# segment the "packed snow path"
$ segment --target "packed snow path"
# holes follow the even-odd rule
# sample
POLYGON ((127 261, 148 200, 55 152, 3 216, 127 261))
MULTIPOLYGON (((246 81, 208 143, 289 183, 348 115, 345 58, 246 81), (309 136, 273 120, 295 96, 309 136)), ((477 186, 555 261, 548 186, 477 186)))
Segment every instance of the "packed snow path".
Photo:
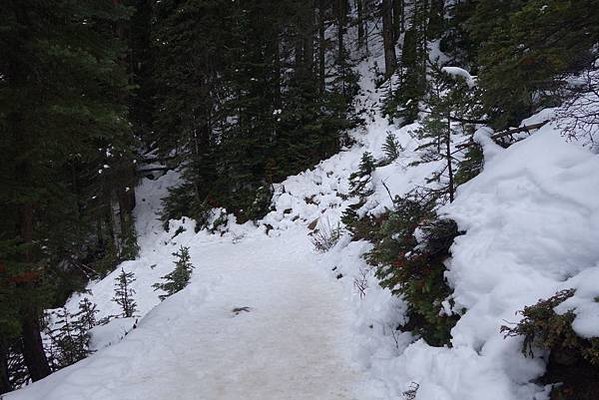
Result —
POLYGON ((317 267, 317 255, 311 253, 305 234, 289 233, 276 239, 254 234, 234 246, 231 242, 188 243, 196 267, 192 283, 182 292, 173 296, 148 314, 122 342, 105 349, 85 360, 17 393, 14 399, 75 400, 184 400, 234 400, 353 399, 352 390, 360 375, 351 367, 347 354, 350 347, 349 309, 341 289, 317 267), (248 307, 235 313, 233 309, 248 307))

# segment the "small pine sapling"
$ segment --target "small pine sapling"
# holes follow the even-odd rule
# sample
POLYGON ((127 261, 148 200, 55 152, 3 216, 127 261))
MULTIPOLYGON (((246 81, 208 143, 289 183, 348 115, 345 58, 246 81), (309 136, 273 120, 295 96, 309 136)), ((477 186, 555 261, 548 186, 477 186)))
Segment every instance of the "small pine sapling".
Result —
POLYGON ((468 121, 476 121, 478 114, 478 110, 475 105, 478 92, 468 86, 467 82, 461 77, 455 78, 448 75, 437 65, 431 65, 432 75, 428 90, 429 94, 425 102, 427 115, 422 122, 422 126, 415 132, 422 143, 417 148, 421 153, 421 160, 414 164, 443 161, 443 167, 433 173, 427 183, 437 182, 439 186, 429 191, 442 199, 446 198, 452 203, 455 197, 456 181, 455 175, 460 165, 461 158, 456 155, 460 150, 456 148, 456 138, 472 130, 472 124, 468 121))
POLYGON ((97 325, 96 315, 99 311, 96 304, 91 302, 88 298, 85 298, 78 303, 79 311, 77 314, 78 320, 78 324, 84 329, 88 331, 97 325))
POLYGON ((115 294, 112 300, 120 306, 122 310, 122 316, 126 318, 133 317, 135 312, 137 311, 137 305, 133 297, 135 291, 131 286, 135 279, 134 272, 126 272, 121 268, 121 272, 115 280, 115 294))
POLYGON ((186 287, 189 283, 194 266, 192 265, 188 247, 181 246, 178 252, 171 254, 177 258, 174 262, 175 266, 174 270, 161 278, 166 282, 160 283, 153 284, 153 289, 165 291, 167 293, 159 295, 160 300, 163 300, 175 293, 180 291, 186 287))
POLYGON ((349 195, 357 199, 357 201, 347 207, 342 216, 342 221, 348 230, 356 237, 357 230, 359 230, 358 224, 360 217, 358 211, 366 202, 368 197, 374 193, 374 189, 372 183, 372 174, 376 168, 376 161, 370 152, 364 152, 362 156, 358 170, 350 175, 349 180, 349 184, 350 188, 349 195))
POLYGON ((86 298, 79 303, 79 311, 74 314, 69 313, 66 308, 62 308, 57 314, 57 318, 56 323, 59 327, 49 332, 52 343, 52 358, 54 369, 60 369, 73 364, 87 357, 91 352, 88 347, 89 339, 89 331, 95 324, 96 306, 86 298))
POLYGON ((385 141, 382 146, 383 153, 385 154, 385 158, 384 163, 389 164, 398 159, 401 151, 403 150, 400 144, 395 135, 388 131, 385 141))

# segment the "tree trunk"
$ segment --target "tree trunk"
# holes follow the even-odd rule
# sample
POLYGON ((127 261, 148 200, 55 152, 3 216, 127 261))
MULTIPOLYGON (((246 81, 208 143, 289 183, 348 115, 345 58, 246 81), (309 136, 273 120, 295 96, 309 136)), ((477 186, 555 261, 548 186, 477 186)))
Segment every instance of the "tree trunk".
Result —
POLYGON ((8 370, 8 347, 4 341, 0 339, 0 395, 8 392, 12 390, 12 388, 9 377, 8 370))
POLYGON ((404 0, 392 0, 393 27, 394 41, 397 42, 401 33, 404 31, 404 0))
POLYGON ((273 104, 276 109, 282 109, 281 83, 281 61, 279 31, 277 29, 273 43, 273 104))
POLYGON ((449 110, 447 114, 446 151, 446 158, 448 170, 449 178, 448 188, 450 203, 454 202, 454 181, 452 160, 451 147, 451 121, 450 114, 449 110))
POLYGON ((315 13, 314 0, 307 1, 308 14, 304 25, 302 34, 304 39, 303 40, 304 67, 311 76, 313 72, 314 54, 314 29, 315 13))
POLYGON ((338 65, 344 65, 346 60, 344 40, 344 36, 346 27, 347 13, 347 7, 346 0, 337 0, 337 8, 338 38, 338 65))
POLYGON ((325 39, 325 0, 319 0, 319 62, 319 83, 320 93, 324 95, 326 88, 326 69, 325 58, 326 54, 325 49, 326 44, 325 39))
POLYGON ((363 5, 362 0, 355 0, 358 22, 358 49, 362 49, 364 45, 365 34, 364 23, 364 18, 365 20, 363 9, 363 5))
POLYGON ((388 79, 395 72, 397 65, 395 50, 395 44, 393 31, 392 14, 391 0, 383 0, 382 5, 383 36, 384 53, 385 61, 385 78, 388 79))
POLYGON ((35 381, 42 379, 51 373, 46 355, 44 351, 40 331, 39 321, 34 311, 29 311, 24 317, 22 321, 22 334, 23 352, 24 360, 29 372, 30 378, 35 381))

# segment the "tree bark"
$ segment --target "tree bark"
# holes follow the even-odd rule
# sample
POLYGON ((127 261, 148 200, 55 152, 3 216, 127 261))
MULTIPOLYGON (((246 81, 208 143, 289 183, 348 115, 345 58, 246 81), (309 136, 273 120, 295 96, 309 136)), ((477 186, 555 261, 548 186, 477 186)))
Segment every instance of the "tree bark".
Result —
POLYGON ((448 110, 447 115, 446 150, 446 160, 448 169, 449 179, 448 188, 450 203, 454 202, 454 181, 452 160, 451 145, 451 122, 450 113, 448 110))
POLYGON ((9 377, 8 368, 8 346, 4 342, 4 341, 0 339, 0 395, 8 392, 12 390, 12 388, 9 377))
POLYGON ((395 50, 395 45, 393 29, 392 10, 391 0, 383 0, 382 6, 383 36, 384 53, 385 63, 385 78, 388 79, 395 72, 397 65, 395 50))
POLYGON ((326 88, 326 59, 325 61, 326 54, 325 49, 326 44, 325 37, 325 0, 319 0, 319 25, 318 29, 319 33, 319 90, 322 96, 325 92, 326 88))
POLYGON ((344 65, 346 61, 345 49, 344 40, 344 36, 346 28, 347 18, 347 5, 346 0, 337 0, 337 17, 338 29, 337 33, 338 39, 338 61, 337 61, 339 65, 344 65))
POLYGON ((393 4, 392 3, 393 25, 394 41, 397 42, 401 33, 404 31, 404 0, 392 0, 393 4))
POLYGON ((306 6, 308 9, 308 13, 303 29, 303 47, 304 63, 304 67, 311 76, 313 72, 314 56, 314 31, 315 11, 314 0, 308 0, 306 6))
POLYGON ((364 44, 365 35, 364 20, 363 4, 362 1, 364 0, 355 0, 358 22, 358 49, 359 49, 363 48, 364 44))
POLYGON ((44 351, 43 345, 40 332, 40 325, 37 317, 33 311, 29 311, 24 317, 21 324, 22 330, 23 356, 29 372, 30 378, 34 381, 42 379, 51 373, 46 355, 44 351))

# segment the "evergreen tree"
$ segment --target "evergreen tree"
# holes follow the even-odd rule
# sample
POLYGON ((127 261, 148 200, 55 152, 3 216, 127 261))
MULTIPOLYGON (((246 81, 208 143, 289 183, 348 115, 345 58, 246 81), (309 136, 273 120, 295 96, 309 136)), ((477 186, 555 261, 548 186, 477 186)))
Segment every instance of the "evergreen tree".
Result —
POLYGON ((161 154, 175 154, 183 168, 183 183, 172 190, 165 204, 163 220, 190 216, 198 222, 197 229, 204 228, 209 220, 213 208, 222 207, 235 214, 239 223, 258 218, 268 213, 273 183, 302 170, 335 153, 340 147, 341 131, 352 125, 352 99, 357 93, 357 75, 353 69, 345 41, 345 34, 348 23, 348 5, 345 0, 332 3, 311 1, 301 2, 237 1, 173 0, 161 2, 154 7, 155 21, 154 25, 155 63, 153 82, 157 82, 154 127, 161 154), (336 24, 336 50, 332 49, 323 31, 331 24, 336 24))
POLYGON ((398 159, 402 150, 402 148, 396 137, 392 132, 388 132, 382 147, 382 149, 385 155, 385 163, 388 164, 398 159))
POLYGON ((559 90, 563 85, 562 74, 579 71, 587 67, 592 59, 590 52, 599 40, 599 28, 595 22, 599 17, 599 2, 595 0, 577 2, 549 1, 536 0, 498 2, 480 1, 470 22, 472 36, 479 45, 478 62, 481 66, 479 76, 481 85, 484 89, 483 98, 487 113, 493 120, 495 127, 502 128, 510 124, 515 124, 541 107, 555 105, 560 101, 559 90))
POLYGON ((170 273, 160 278, 167 282, 161 283, 157 283, 153 285, 154 289, 166 292, 166 294, 159 295, 160 300, 163 300, 175 293, 179 292, 187 286, 191 277, 194 267, 191 262, 191 259, 188 247, 181 246, 178 252, 171 254, 177 258, 174 262, 175 266, 174 270, 170 273))
POLYGON ((95 319, 95 307, 86 299, 87 303, 80 303, 80 312, 71 315, 65 307, 61 309, 57 313, 57 318, 55 322, 59 327, 48 333, 52 340, 53 349, 52 353, 53 357, 53 369, 61 369, 73 364, 85 358, 92 352, 88 349, 89 337, 88 331, 92 328, 89 325, 92 318, 95 319))
POLYGON ((133 297, 135 290, 131 287, 132 283, 136 280, 133 272, 126 272, 121 267, 121 272, 115 280, 115 294, 112 300, 120 306, 122 310, 122 316, 125 318, 133 317, 137 309, 137 305, 133 297))
POLYGON ((402 124, 408 124, 414 122, 418 117, 420 100, 424 97, 426 90, 426 65, 428 58, 427 51, 428 47, 427 36, 428 24, 430 20, 428 13, 427 2, 416 2, 412 8, 409 24, 404 24, 405 30, 402 37, 401 56, 398 70, 399 80, 397 87, 390 87, 390 92, 385 101, 384 112, 393 119, 398 118, 402 124))
POLYGON ((96 304, 91 302, 88 298, 84 298, 79 302, 78 307, 79 312, 75 315, 77 319, 77 326, 88 332, 90 330, 97 325, 96 315, 99 311, 96 304))
POLYGON ((468 121, 475 120, 474 116, 477 109, 477 91, 474 87, 470 87, 462 77, 451 77, 437 65, 432 65, 432 75, 429 85, 426 115, 422 122, 422 126, 418 129, 417 134, 422 143, 417 149, 422 151, 421 162, 443 161, 443 168, 437 171, 429 178, 429 182, 438 182, 439 186, 431 191, 437 197, 446 198, 452 203, 455 195, 455 174, 460 162, 455 156, 456 151, 454 137, 459 134, 468 134, 468 130, 473 133, 468 121))
POLYGON ((376 161, 370 152, 364 152, 361 159, 358 170, 350 175, 349 180, 349 196, 356 198, 357 201, 349 206, 344 212, 341 220, 345 225, 347 229, 355 235, 358 223, 361 217, 358 213, 358 211, 366 202, 369 196, 373 194, 374 190, 371 179, 372 179, 371 175, 376 167, 376 161))
POLYGON ((422 336, 427 343, 433 346, 443 346, 450 343, 451 336, 450 332, 460 315, 447 315, 441 304, 450 298, 451 290, 444 276, 446 269, 444 262, 449 255, 449 250, 454 239, 459 234, 455 221, 439 219, 434 210, 435 201, 417 192, 412 192, 404 197, 395 197, 394 206, 378 229, 374 229, 372 240, 374 247, 366 256, 369 263, 377 268, 376 273, 381 285, 403 298, 407 305, 408 322, 397 328, 406 331, 410 331, 422 336))
POLYGON ((7 1, 0 10, 0 46, 3 50, 0 60, 0 149, 5 157, 0 168, 0 204, 0 258, 5 264, 0 277, 18 301, 18 315, 3 314, 1 319, 18 320, 19 329, 10 334, 21 336, 23 356, 32 380, 42 379, 50 372, 40 336, 42 309, 51 303, 61 301, 76 287, 81 287, 85 278, 79 268, 81 259, 102 259, 110 242, 118 241, 119 232, 114 204, 122 205, 120 212, 124 219, 130 211, 118 197, 128 187, 132 195, 133 181, 122 182, 132 168, 130 147, 132 140, 127 122, 126 101, 128 86, 126 71, 120 60, 124 49, 113 27, 127 17, 128 10, 116 2, 77 2, 55 0, 51 1, 7 1))

